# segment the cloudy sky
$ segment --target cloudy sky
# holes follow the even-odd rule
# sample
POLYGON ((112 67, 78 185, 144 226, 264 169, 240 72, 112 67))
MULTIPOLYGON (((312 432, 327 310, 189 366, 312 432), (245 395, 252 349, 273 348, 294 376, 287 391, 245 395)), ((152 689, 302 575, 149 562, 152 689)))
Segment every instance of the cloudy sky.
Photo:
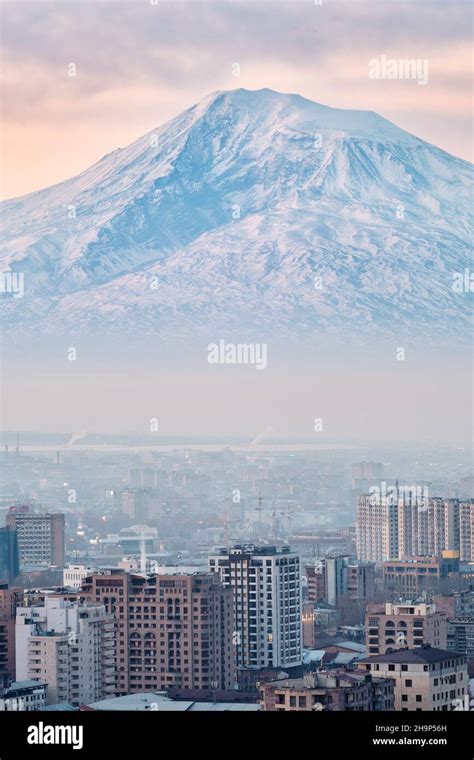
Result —
POLYGON ((213 90, 266 87, 285 92, 297 92, 316 101, 336 107, 374 110, 407 130, 463 158, 472 159, 471 120, 471 66, 472 5, 466 0, 370 0, 322 0, 322 6, 311 0, 240 2, 236 0, 203 1, 165 0, 14 0, 2 0, 2 179, 1 196, 9 199, 72 176, 115 148, 123 146, 177 114, 213 90), (395 59, 427 59, 430 79, 425 87, 412 80, 373 80, 368 77, 369 61, 384 55, 395 59), (69 76, 74 63, 77 76, 69 76))

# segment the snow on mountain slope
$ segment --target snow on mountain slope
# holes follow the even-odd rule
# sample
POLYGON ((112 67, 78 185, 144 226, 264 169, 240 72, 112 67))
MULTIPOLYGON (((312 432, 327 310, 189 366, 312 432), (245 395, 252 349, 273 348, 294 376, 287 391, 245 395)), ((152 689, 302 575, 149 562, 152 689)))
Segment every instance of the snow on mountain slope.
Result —
POLYGON ((472 166, 401 130, 373 112, 332 109, 293 95, 283 95, 269 90, 217 92, 124 149, 115 150, 79 176, 47 189, 2 203, 1 268, 25 273, 25 296, 19 300, 3 295, 1 305, 8 332, 58 334, 64 331, 192 334, 212 324, 235 329, 284 329, 288 332, 367 328, 369 332, 403 328, 425 333, 467 334, 470 322, 469 294, 453 293, 452 276, 470 265, 472 166))

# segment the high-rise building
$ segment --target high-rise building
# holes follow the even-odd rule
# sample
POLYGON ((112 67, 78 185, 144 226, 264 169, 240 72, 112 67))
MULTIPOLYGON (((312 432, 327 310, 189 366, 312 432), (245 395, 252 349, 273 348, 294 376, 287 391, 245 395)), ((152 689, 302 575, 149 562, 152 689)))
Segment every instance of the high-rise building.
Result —
POLYGON ((372 599, 375 592, 375 563, 355 559, 347 555, 334 557, 329 557, 318 560, 313 564, 305 566, 305 575, 307 583, 307 589, 306 598, 310 601, 317 602, 324 601, 336 607, 341 597, 348 597, 352 599, 372 599))
POLYGON ((460 503, 459 528, 460 535, 459 538, 459 543, 460 561, 474 561, 474 500, 460 503))
POLYGON ((74 705, 85 704, 101 699, 114 692, 116 675, 114 619, 101 604, 85 604, 52 595, 46 597, 43 606, 17 607, 16 626, 16 676, 18 680, 41 679, 48 684, 47 703, 68 702, 74 705))
POLYGON ((395 681, 395 711, 449 711, 464 703, 468 692, 468 676, 466 658, 453 652, 437 649, 427 645, 414 649, 405 649, 360 660, 356 668, 364 670, 376 677, 391 678, 395 681))
POLYGON ((235 629, 234 637, 238 667, 259 669, 296 666, 302 663, 301 592, 299 557, 285 546, 280 550, 273 546, 238 545, 229 550, 224 549, 209 558, 210 571, 219 574, 225 587, 231 589, 233 594, 235 629))
POLYGON ((347 595, 347 586, 346 557, 329 557, 325 559, 326 565, 326 574, 327 594, 326 599, 329 604, 336 607, 340 598, 347 595))
POLYGON ((17 534, 16 531, 9 527, 2 527, 0 530, 0 583, 5 582, 11 585, 19 573, 19 558, 17 534))
POLYGON ((446 633, 447 618, 444 612, 437 612, 434 605, 422 603, 405 602, 397 604, 389 603, 381 604, 371 603, 367 605, 366 619, 365 624, 366 631, 367 651, 369 655, 376 655, 388 653, 402 648, 423 646, 427 644, 444 650, 447 644, 446 633))
POLYGON ((373 598, 375 591, 375 563, 354 559, 348 556, 326 557, 326 572, 327 592, 326 601, 333 606, 337 606, 342 597, 348 597, 352 599, 362 599, 373 598))
POLYGON ((474 560, 472 531, 473 519, 473 502, 460 502, 455 499, 427 498, 422 489, 417 487, 410 489, 397 488, 388 494, 376 493, 360 496, 358 502, 356 525, 357 558, 379 562, 419 556, 442 556, 444 552, 458 552, 464 562, 474 560))
POLYGON ((398 503, 390 498, 373 494, 360 496, 358 500, 356 523, 356 549, 358 559, 376 562, 382 562, 399 556, 398 526, 398 503))
POLYGON ((104 604, 116 621, 117 643, 117 675, 116 694, 164 689, 172 686, 189 689, 233 689, 235 682, 235 659, 233 641, 233 622, 232 595, 212 573, 200 573, 176 575, 138 574, 117 570, 94 573, 82 581, 81 599, 104 604))
POLYGON ((6 518, 6 525, 17 532, 20 571, 43 570, 53 566, 62 569, 64 565, 65 537, 65 516, 61 513, 52 513, 36 511, 31 506, 16 506, 11 508, 6 518))

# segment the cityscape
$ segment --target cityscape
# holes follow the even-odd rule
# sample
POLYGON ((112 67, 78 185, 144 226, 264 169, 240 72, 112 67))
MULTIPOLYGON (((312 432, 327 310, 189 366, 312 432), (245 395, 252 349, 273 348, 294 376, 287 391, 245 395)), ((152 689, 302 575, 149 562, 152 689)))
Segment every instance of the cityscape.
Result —
POLYGON ((284 739, 292 751, 379 757, 409 751, 428 757, 472 760, 474 675, 473 260, 472 4, 465 0, 73 0, 0 0, 2 125, 0 139, 0 760, 80 753, 130 759, 138 753, 203 752, 282 753, 284 739))
POLYGON ((285 444, 164 446, 155 449, 144 446, 87 444, 88 440, 56 445, 22 444, 21 434, 4 436, 0 505, 4 526, 0 530, 0 626, 1 710, 56 710, 435 711, 471 710, 474 677, 474 480, 469 470, 469 452, 460 448, 383 447, 383 461, 372 461, 373 448, 362 444, 338 448, 285 444))

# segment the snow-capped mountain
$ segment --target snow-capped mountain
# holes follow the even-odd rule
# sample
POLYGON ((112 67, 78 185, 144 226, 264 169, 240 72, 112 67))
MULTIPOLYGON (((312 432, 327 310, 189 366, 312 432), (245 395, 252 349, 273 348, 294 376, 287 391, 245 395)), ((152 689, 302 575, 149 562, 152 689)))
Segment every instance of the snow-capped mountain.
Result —
POLYGON ((2 203, 1 270, 24 273, 24 298, 3 294, 0 303, 8 335, 130 333, 144 333, 191 337, 218 327, 246 337, 260 331, 293 335, 318 331, 373 334, 396 329, 412 334, 458 336, 469 332, 470 293, 453 289, 453 277, 470 267, 472 166, 402 130, 373 112, 333 109, 299 97, 266 90, 239 90, 212 94, 188 110, 124 148, 117 149, 77 176, 55 186, 2 203))

